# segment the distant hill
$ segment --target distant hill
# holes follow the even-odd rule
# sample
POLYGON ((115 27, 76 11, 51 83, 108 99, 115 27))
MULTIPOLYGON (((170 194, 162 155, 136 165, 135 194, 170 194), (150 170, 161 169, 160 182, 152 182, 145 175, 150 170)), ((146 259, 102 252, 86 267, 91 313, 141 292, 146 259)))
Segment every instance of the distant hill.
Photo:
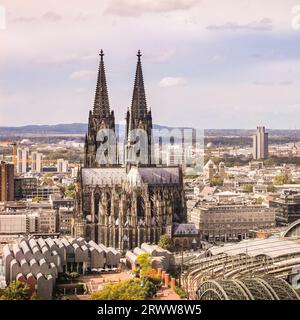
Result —
MULTIPOLYGON (((0 135, 13 135, 32 134, 36 135, 39 134, 43 135, 52 134, 86 134, 88 127, 88 125, 84 123, 73 123, 69 124, 45 125, 31 125, 16 127, 0 127, 0 135)), ((171 127, 161 125, 157 125, 153 124, 155 129, 174 129, 171 127)), ((126 126, 117 124, 116 127, 121 129, 119 130, 124 130, 126 126)), ((186 128, 188 127, 183 127, 186 128)))
MULTIPOLYGON (((43 125, 29 125, 17 127, 0 127, 0 135, 6 136, 25 135, 51 135, 55 134, 57 135, 61 134, 64 135, 71 134, 84 135, 87 131, 87 123, 71 123, 69 124, 43 125)), ((247 129, 205 129, 205 137, 248 137, 252 135, 255 131, 255 129, 251 130, 247 129)), ((296 139, 300 139, 300 130, 290 130, 270 129, 266 129, 270 136, 275 137, 287 137, 296 139)), ((154 129, 174 129, 175 127, 154 124, 154 129)), ((124 125, 120 125, 120 129, 122 132, 125 128, 124 125)), ((183 127, 181 128, 188 129, 188 127, 183 127)))
POLYGON ((84 134, 87 130, 87 124, 81 123, 70 123, 72 124, 68 124, 46 125, 31 125, 16 127, 0 127, 0 134, 4 135, 25 134, 51 134, 49 133, 55 134, 53 133, 60 134, 84 134))

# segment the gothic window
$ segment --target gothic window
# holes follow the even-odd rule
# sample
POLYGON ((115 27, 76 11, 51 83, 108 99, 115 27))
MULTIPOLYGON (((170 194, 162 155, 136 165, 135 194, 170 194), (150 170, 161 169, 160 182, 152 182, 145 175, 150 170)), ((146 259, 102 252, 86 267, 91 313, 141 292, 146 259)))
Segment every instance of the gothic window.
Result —
POLYGON ((155 220, 156 216, 156 206, 155 208, 156 202, 155 197, 152 190, 151 192, 150 190, 150 207, 151 205, 150 210, 151 217, 152 219, 154 218, 155 220))
POLYGON ((180 220, 181 210, 181 205, 180 196, 178 192, 175 192, 173 195, 173 210, 174 218, 175 222, 176 220, 178 221, 180 220))
POLYGON ((145 214, 145 203, 143 197, 140 195, 138 195, 137 200, 137 212, 138 222, 140 219, 144 220, 145 214))
POLYGON ((94 205, 95 211, 95 215, 98 219, 99 214, 99 210, 100 198, 100 194, 98 193, 96 193, 94 197, 94 205))
POLYGON ((90 212, 90 194, 88 193, 84 193, 83 196, 83 209, 85 214, 89 214, 90 212))
POLYGON ((111 214, 111 210, 112 208, 111 203, 112 199, 111 201, 111 195, 108 193, 106 193, 107 201, 107 215, 110 216, 111 214))

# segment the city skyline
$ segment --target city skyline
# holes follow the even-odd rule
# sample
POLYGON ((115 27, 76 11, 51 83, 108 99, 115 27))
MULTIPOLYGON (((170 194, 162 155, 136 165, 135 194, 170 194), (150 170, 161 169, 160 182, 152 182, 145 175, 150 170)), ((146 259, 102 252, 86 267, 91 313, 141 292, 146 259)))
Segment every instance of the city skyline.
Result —
POLYGON ((232 1, 222 4, 212 1, 177 0, 164 3, 157 1, 100 1, 90 1, 88 6, 77 0, 74 6, 53 1, 42 5, 33 0, 25 4, 20 1, 1 1, 0 5, 6 8, 6 28, 0 31, 0 38, 4 44, 0 50, 0 126, 18 126, 32 124, 85 123, 87 110, 92 107, 99 50, 103 48, 105 55, 108 87, 111 104, 116 114, 116 122, 123 122, 126 108, 130 105, 131 84, 135 66, 136 51, 140 48, 143 54, 148 104, 157 123, 172 126, 186 126, 198 128, 253 128, 263 124, 266 128, 297 129, 296 119, 299 114, 298 91, 300 62, 298 55, 299 48, 298 37, 300 31, 292 28, 294 1, 267 1, 262 4, 257 1, 232 1), (215 12, 225 13, 220 15, 215 12))

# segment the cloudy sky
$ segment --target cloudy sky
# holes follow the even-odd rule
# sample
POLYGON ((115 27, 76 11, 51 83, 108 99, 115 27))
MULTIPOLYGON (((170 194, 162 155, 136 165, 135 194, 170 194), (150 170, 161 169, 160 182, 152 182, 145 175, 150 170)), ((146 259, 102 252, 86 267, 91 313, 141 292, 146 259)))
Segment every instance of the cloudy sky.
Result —
POLYGON ((126 110, 130 103, 135 70, 137 49, 141 49, 148 105, 152 108, 154 122, 159 124, 193 126, 199 128, 252 128, 262 124, 270 128, 300 128, 300 31, 297 27, 297 0, 82 0, 63 1, 59 0, 0 0, 0 126, 17 126, 27 124, 46 124, 87 122, 88 110, 92 107, 100 48, 105 51, 105 61, 111 106, 115 111, 116 121, 123 121, 126 110), (3 8, 5 8, 5 29, 3 25, 3 8))

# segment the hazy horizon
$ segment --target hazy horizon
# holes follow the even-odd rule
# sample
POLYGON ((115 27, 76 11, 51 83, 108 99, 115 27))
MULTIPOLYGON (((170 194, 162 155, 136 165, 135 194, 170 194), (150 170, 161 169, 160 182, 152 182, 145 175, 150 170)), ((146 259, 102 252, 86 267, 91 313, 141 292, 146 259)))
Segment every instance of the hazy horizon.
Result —
MULTIPOLYGON (((203 128, 187 126, 182 125, 174 126, 167 124, 157 123, 153 122, 154 127, 155 125, 165 127, 175 127, 173 128, 180 127, 189 127, 201 130, 236 130, 255 131, 257 127, 253 128, 245 128, 231 127, 224 128, 226 127, 220 128, 222 127, 218 128, 211 127, 203 128)), ((0 128, 19 128, 33 126, 51 126, 72 125, 88 125, 88 122, 70 122, 68 123, 57 123, 49 124, 51 123, 38 124, 34 124, 34 123, 17 126, 12 125, 10 126, 4 126, 0 125, 0 128)), ((300 131, 300 127, 299 129, 291 128, 270 128, 266 127, 266 130, 275 130, 296 131, 300 131)), ((125 122, 116 122, 116 125, 124 125, 125 127, 125 122)))

